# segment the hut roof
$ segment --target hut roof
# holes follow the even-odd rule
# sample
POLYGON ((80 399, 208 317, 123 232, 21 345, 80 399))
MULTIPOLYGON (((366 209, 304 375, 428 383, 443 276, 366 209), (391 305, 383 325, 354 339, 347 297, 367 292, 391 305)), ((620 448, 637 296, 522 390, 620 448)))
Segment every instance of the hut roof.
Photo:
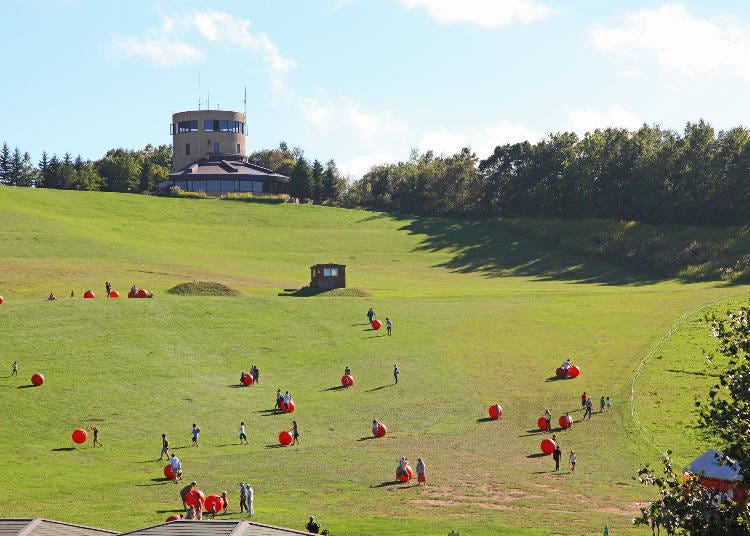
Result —
POLYGON ((710 478, 731 481, 742 481, 743 477, 737 463, 733 461, 727 463, 719 464, 723 457, 723 453, 715 449, 711 449, 694 460, 689 464, 688 468, 690 472, 710 478))

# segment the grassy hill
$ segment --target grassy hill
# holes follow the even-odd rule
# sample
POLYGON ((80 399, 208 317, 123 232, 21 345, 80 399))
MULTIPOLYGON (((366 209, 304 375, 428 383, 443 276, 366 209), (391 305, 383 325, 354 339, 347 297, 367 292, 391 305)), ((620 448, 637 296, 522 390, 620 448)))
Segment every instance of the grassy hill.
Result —
POLYGON ((690 356, 703 341, 697 321, 702 306, 724 307, 743 296, 742 286, 663 280, 546 246, 506 228, 303 205, 268 205, 207 200, 168 199, 101 193, 0 188, 0 296, 0 353, 5 362, 20 361, 19 378, 0 373, 0 401, 4 408, 0 495, 4 516, 40 516, 123 530, 159 522, 181 507, 176 485, 161 479, 160 434, 166 433, 191 478, 207 493, 230 492, 230 516, 238 516, 238 482, 250 480, 256 491, 256 521, 300 528, 311 514, 334 534, 442 534, 454 527, 464 534, 600 534, 607 523, 614 534, 647 534, 629 526, 638 504, 649 496, 630 479, 641 462, 656 461, 661 445, 675 446, 678 464, 689 460, 707 445, 690 428, 693 399, 712 378, 690 356), (543 435, 535 431, 536 420, 548 406, 555 417, 567 411, 579 422, 581 391, 614 399, 614 410, 558 433, 564 453, 575 448, 579 462, 576 475, 552 473, 553 460, 537 455, 543 435), (347 265, 348 285, 369 297, 288 295, 308 282, 310 264, 335 261, 347 265), (429 487, 392 483, 397 457, 425 458, 429 487), (239 292, 239 296, 174 295, 167 290, 193 281, 218 283, 239 292), (105 279, 125 295, 131 284, 155 291, 156 300, 103 300, 105 279), (69 438, 73 429, 97 424, 104 448, 76 447, 69 438), (292 416, 272 413, 275 389, 290 390, 298 407, 292 416), (368 329, 365 313, 371 304, 379 317, 394 320, 393 337, 368 329), (295 418, 301 431, 301 445, 279 449, 276 437, 295 418), (632 377, 640 362, 653 353, 635 385, 640 430, 632 423, 629 404, 632 377), (567 356, 583 368, 576 380, 554 381, 554 370, 567 356), (239 374, 255 363, 261 370, 260 385, 239 389, 239 374), (389 427, 386 438, 370 439, 370 422, 377 417, 389 427), (337 388, 345 366, 350 366, 357 384, 347 391, 337 388), (487 407, 497 401, 505 408, 501 422, 487 420, 487 407), (28 388, 30 374, 39 371, 47 378, 42 388, 28 388), (202 428, 200 448, 189 447, 193 422, 202 428), (238 445, 239 421, 247 424, 250 446, 238 445), (400 383, 394 386, 391 371, 395 361, 401 370, 400 383), (90 287, 100 296, 92 301, 79 298, 90 287), (677 322, 675 337, 659 343, 677 322), (51 290, 61 298, 54 303, 44 300, 51 290))

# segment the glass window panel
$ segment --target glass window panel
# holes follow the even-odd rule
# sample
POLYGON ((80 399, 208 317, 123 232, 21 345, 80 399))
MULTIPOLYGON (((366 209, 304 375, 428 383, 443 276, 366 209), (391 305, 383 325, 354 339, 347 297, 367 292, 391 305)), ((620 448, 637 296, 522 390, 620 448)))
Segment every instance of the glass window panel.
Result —
POLYGON ((219 142, 214 142, 214 152, 219 152, 219 142))
POLYGON ((191 150, 190 145, 191 144, 187 143, 185 145, 185 154, 187 155, 191 155, 190 148, 191 150))
POLYGON ((204 119, 204 131, 213 131, 213 120, 208 119, 204 119))
POLYGON ((193 191, 206 191, 206 181, 204 180, 197 180, 193 181, 193 191))
POLYGON ((235 191, 235 187, 234 180, 221 180, 221 191, 224 192, 230 192, 235 191))
POLYGON ((250 181, 240 181, 239 184, 241 193, 242 192, 252 192, 253 190, 253 183, 250 181))
POLYGON ((236 144, 236 153, 240 153, 241 149, 240 148, 240 144, 236 144))
POLYGON ((207 180, 206 183, 206 191, 209 192, 209 191, 214 192, 219 191, 220 185, 220 181, 218 180, 207 180))

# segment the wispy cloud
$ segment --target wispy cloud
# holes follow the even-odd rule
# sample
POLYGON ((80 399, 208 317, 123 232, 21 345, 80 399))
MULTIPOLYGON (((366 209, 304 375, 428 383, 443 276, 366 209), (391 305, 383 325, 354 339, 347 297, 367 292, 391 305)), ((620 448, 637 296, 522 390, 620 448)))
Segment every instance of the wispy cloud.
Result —
POLYGON ((284 56, 277 45, 264 33, 252 33, 249 29, 251 24, 249 20, 233 16, 225 12, 213 11, 198 11, 194 10, 177 16, 168 16, 162 13, 160 26, 147 29, 143 35, 114 35, 109 43, 112 50, 126 57, 142 58, 160 67, 173 66, 202 59, 206 56, 206 43, 220 43, 230 45, 239 51, 248 51, 260 57, 266 66, 266 70, 274 86, 281 87, 283 75, 295 65, 294 61, 284 56))
POLYGON ((485 28, 495 28, 514 23, 520 23, 527 24, 548 18, 554 14, 554 10, 545 3, 535 0, 399 0, 402 5, 410 10, 418 7, 426 9, 430 16, 439 23, 447 25, 461 23, 469 23, 485 28))
POLYGON ((531 143, 536 143, 545 137, 544 133, 529 128, 523 125, 505 121, 492 125, 486 125, 476 129, 455 130, 444 128, 428 131, 422 134, 418 146, 420 151, 432 150, 436 153, 450 155, 458 152, 465 147, 470 147, 481 158, 485 158, 493 152, 496 146, 511 143, 527 141, 531 143))
POLYGON ((343 174, 353 180, 359 179, 373 167, 380 164, 393 163, 398 161, 395 156, 387 152, 377 152, 373 153, 363 154, 347 159, 341 161, 337 161, 337 167, 343 174))
POLYGON ((565 108, 572 130, 581 135, 598 129, 602 129, 610 127, 619 128, 624 128, 630 130, 636 130, 642 126, 643 122, 638 115, 618 105, 612 105, 606 111, 602 112, 589 108, 577 108, 575 109, 565 108))
POLYGON ((747 60, 750 55, 750 28, 739 21, 726 18, 700 18, 691 14, 683 4, 670 4, 654 9, 643 9, 627 15, 618 27, 596 27, 590 33, 591 41, 595 49, 615 56, 639 61, 652 58, 662 67, 672 72, 691 79, 711 73, 730 72, 746 80, 750 79, 750 64, 747 60))
POLYGON ((315 127, 319 134, 329 134, 334 132, 338 135, 352 135, 362 142, 367 142, 377 138, 403 132, 407 127, 406 122, 400 120, 388 112, 379 112, 365 111, 362 107, 345 96, 322 100, 308 97, 299 99, 298 104, 304 118, 315 127))

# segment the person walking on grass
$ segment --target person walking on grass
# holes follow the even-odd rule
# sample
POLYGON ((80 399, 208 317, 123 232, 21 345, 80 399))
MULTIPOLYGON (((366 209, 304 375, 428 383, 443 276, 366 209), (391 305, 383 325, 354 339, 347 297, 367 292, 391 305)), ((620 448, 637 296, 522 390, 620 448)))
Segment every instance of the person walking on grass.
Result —
POLYGON ((244 482, 240 482, 239 487, 240 485, 240 514, 244 511, 248 510, 247 505, 247 497, 245 484, 244 482))
POLYGON ((274 408, 275 409, 281 410, 282 408, 283 395, 281 394, 281 390, 277 388, 276 399, 276 400, 274 408))
POLYGON ((299 436, 298 427, 296 421, 297 420, 293 420, 293 427, 291 431, 293 439, 292 444, 299 444, 299 436))
POLYGON ((551 430, 551 414, 549 408, 545 408, 544 412, 545 424, 545 431, 550 432, 551 430))
POLYGON ((249 482, 245 484, 246 494, 246 505, 247 513, 248 517, 254 517, 254 491, 249 482))
POLYGON ((368 320, 370 324, 371 324, 375 316, 375 315, 374 311, 372 307, 370 307, 367 313, 368 320))
POLYGON ((252 374, 254 381, 254 385, 259 383, 259 370, 257 366, 254 366, 252 373, 252 374))
POLYGON ((609 396, 607 397, 606 398, 606 405, 607 411, 610 411, 612 406, 612 403, 609 396))
POLYGON ((166 454, 169 459, 169 454, 168 450, 169 446, 169 442, 164 433, 161 435, 162 441, 162 447, 160 456, 159 461, 160 459, 161 461, 166 454))
POLYGON ((194 424, 193 422, 191 434, 192 436, 192 445, 196 447, 198 447, 199 446, 198 441, 200 430, 197 426, 195 422, 194 424))
POLYGON ((602 395, 600 399, 600 413, 604 412, 605 408, 605 404, 606 404, 604 395, 602 395))
POLYGON ((553 452, 553 458, 555 462, 555 467, 554 471, 559 471, 561 456, 561 451, 560 447, 556 443, 555 449, 553 452))
POLYGON ((418 476, 417 480, 419 484, 426 486, 426 482, 425 465, 421 457, 417 459, 416 471, 418 476))
POLYGON ((581 396, 581 402, 582 408, 584 408, 585 410, 587 396, 585 391, 583 393, 581 396))
POLYGON ((387 335, 389 335, 390 337, 392 330, 392 324, 389 318, 387 316, 386 319, 386 323, 387 335))
POLYGON ((223 512, 225 514, 229 513, 228 512, 228 504, 229 506, 227 491, 222 491, 221 494, 223 512))
POLYGON ((283 406, 280 408, 284 411, 288 411, 289 405, 290 400, 291 402, 291 396, 287 390, 283 396, 283 406))
POLYGON ((110 298, 112 287, 110 282, 106 281, 105 284, 106 297, 109 298, 110 298))
POLYGON ((587 415, 590 421, 591 420, 593 404, 590 398, 591 397, 587 397, 584 407, 585 407, 585 410, 583 418, 584 419, 585 419, 587 415))
POLYGON ((249 444, 245 431, 245 427, 244 422, 241 422, 240 429, 239 437, 241 445, 244 440, 245 444, 249 444))
POLYGON ((14 361, 12 365, 12 371, 11 376, 18 376, 18 365, 17 361, 14 361))
POLYGON ((395 381, 396 384, 398 384, 399 380, 399 376, 400 372, 398 368, 396 363, 394 363, 393 374, 395 381))
POLYGON ((101 442, 98 439, 98 428, 94 425, 93 424, 90 428, 93 433, 93 437, 92 438, 93 442, 93 446, 96 447, 96 445, 103 446, 101 442))
POLYGON ((575 475, 575 470, 577 458, 575 451, 571 450, 569 460, 570 460, 571 468, 571 473, 575 475))

